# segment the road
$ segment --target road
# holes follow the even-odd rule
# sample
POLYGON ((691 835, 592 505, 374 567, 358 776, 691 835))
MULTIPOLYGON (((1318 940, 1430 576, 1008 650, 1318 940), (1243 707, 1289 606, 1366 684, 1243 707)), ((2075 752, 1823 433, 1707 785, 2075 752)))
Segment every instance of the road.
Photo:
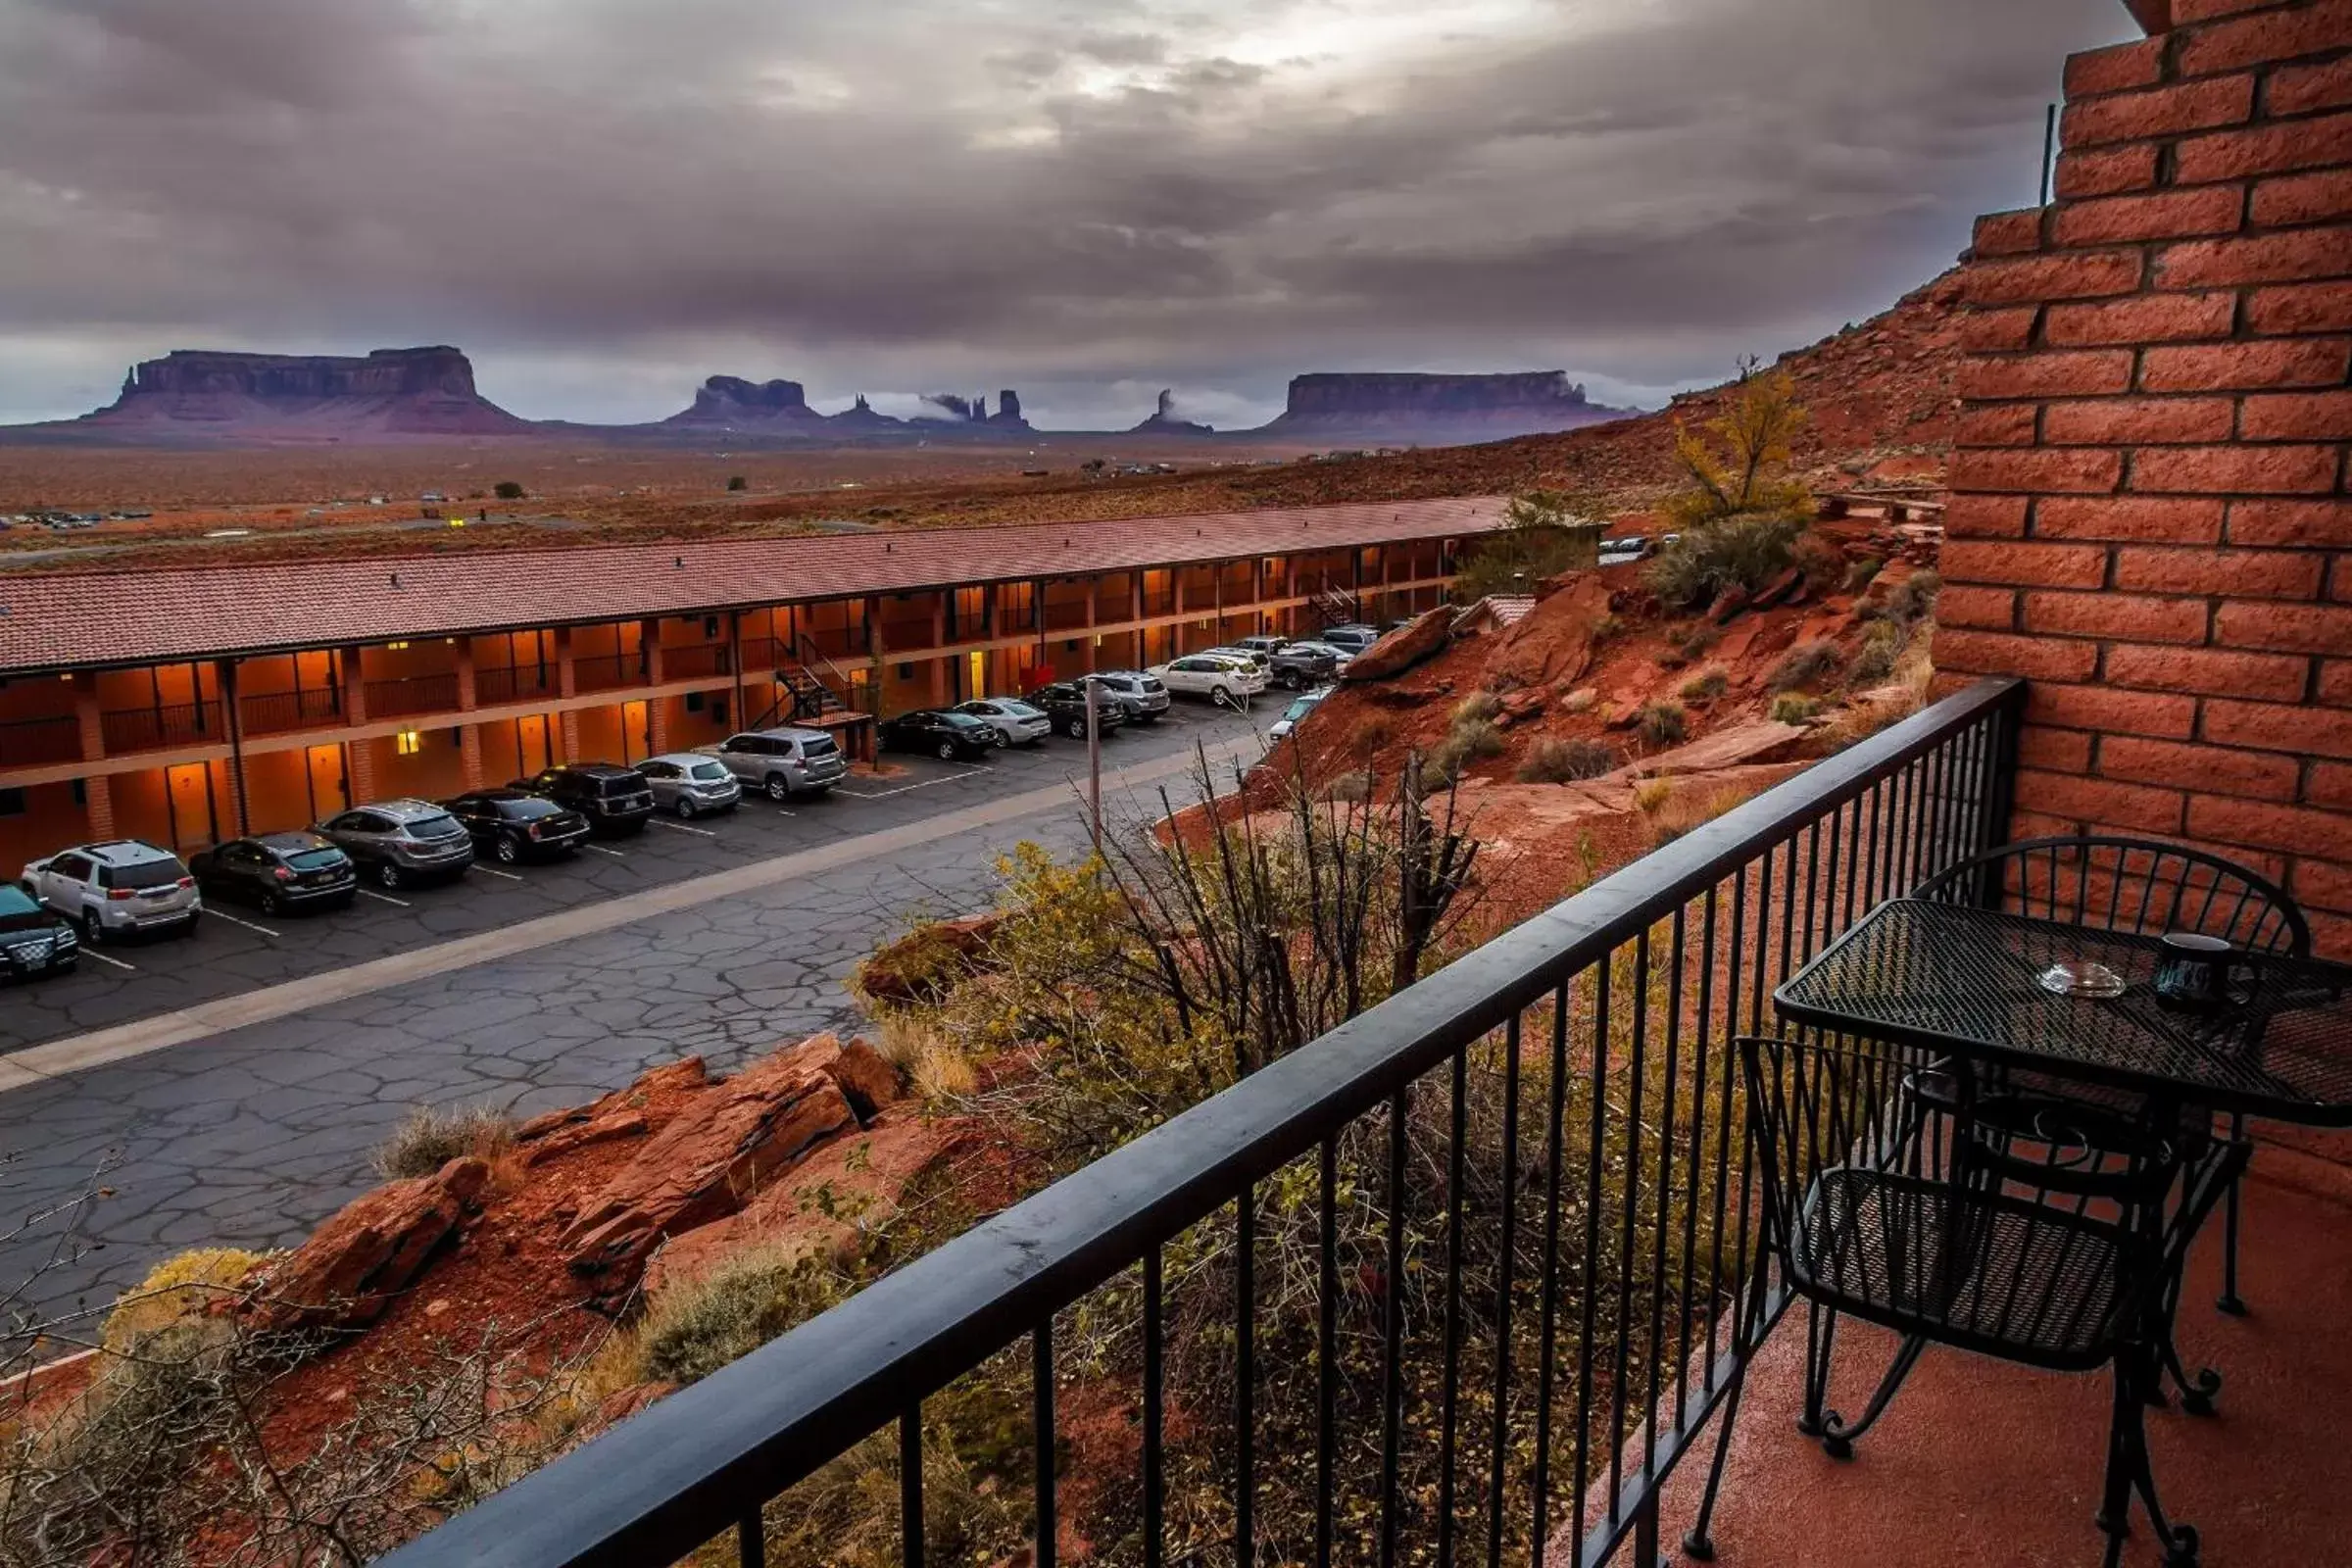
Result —
MULTIPOLYGON (((342 913, 266 922, 242 908, 189 940, 105 951, 135 969, 86 963, 83 975, 13 990, 0 1034, 1 1213, 26 1214, 70 1195, 102 1169, 108 1196, 84 1206, 77 1223, 88 1244, 56 1262, 58 1220, 0 1243, 0 1294, 38 1273, 31 1301, 48 1312, 102 1305, 163 1256, 192 1246, 289 1246, 371 1181, 368 1152, 415 1105, 485 1102, 524 1114, 591 1099, 660 1061, 698 1052, 722 1070, 779 1040, 860 1022, 842 982, 862 956, 917 918, 970 911, 993 902, 996 858, 1025 838, 1067 853, 1084 845, 1083 747, 1057 741, 973 766, 911 760, 900 778, 857 781, 831 799, 782 808, 758 801, 693 834, 658 827, 574 861, 369 901, 342 913)), ((1184 770, 1197 745, 1253 758, 1250 721, 1183 708, 1160 725, 1118 734, 1104 746, 1109 817, 1157 815, 1160 785, 1185 798, 1184 770)))

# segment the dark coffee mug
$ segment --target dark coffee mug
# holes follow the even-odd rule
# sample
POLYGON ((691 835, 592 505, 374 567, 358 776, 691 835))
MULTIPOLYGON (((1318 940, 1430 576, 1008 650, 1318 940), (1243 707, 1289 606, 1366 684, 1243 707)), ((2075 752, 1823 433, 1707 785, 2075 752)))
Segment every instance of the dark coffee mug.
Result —
POLYGON ((2167 1002, 2189 1006, 2212 1006, 2242 1004, 2250 997, 2255 959, 2223 939, 2192 932, 2166 933, 2154 982, 2156 993, 2167 1002))

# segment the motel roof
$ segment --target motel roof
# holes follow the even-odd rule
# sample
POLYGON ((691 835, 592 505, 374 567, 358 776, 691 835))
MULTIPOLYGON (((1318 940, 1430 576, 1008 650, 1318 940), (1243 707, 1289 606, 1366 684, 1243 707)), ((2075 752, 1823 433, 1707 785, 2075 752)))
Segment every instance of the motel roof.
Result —
POLYGON ((1473 534, 1497 526, 1503 499, 1480 497, 1002 527, 814 535, 754 540, 446 553, 125 571, 0 575, 0 672, 42 671, 270 653, 396 639, 698 613, 776 604, 1195 564, 1473 534))

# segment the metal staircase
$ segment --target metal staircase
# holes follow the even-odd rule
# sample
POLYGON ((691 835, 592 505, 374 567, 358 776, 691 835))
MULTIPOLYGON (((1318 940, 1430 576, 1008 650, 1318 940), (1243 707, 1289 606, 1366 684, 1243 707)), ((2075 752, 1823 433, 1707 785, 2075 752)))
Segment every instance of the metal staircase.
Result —
POLYGON ((778 658, 775 676, 783 692, 753 728, 770 727, 780 721, 820 723, 834 715, 853 710, 844 693, 852 689, 850 680, 808 638, 803 635, 795 652, 799 662, 778 658))

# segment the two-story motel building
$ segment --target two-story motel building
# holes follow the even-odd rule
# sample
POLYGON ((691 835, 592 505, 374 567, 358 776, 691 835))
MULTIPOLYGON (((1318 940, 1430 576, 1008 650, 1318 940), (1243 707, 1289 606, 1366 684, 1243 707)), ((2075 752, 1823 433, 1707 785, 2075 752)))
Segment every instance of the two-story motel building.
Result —
POLYGON ((307 824, 356 802, 405 795, 438 798, 568 760, 630 760, 709 743, 746 726, 815 716, 861 749, 873 714, 1020 690, 1050 677, 1151 663, 1253 633, 1304 633, 1344 602, 1368 620, 1403 615, 1441 602, 1462 546, 1499 520, 1501 501, 1483 498, 998 528, 816 535, 765 540, 517 550, 0 577, 0 868, 82 841, 134 836, 186 851, 231 836, 307 824))

